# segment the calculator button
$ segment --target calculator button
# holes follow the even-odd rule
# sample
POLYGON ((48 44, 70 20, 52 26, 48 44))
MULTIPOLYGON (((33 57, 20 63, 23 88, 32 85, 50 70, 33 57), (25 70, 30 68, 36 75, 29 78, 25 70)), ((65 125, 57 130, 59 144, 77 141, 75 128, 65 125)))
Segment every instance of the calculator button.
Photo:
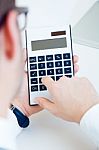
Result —
POLYGON ((38 62, 46 61, 45 60, 45 56, 38 56, 38 62))
POLYGON ((39 78, 39 82, 41 85, 42 82, 42 80, 41 82, 42 78, 39 78))
POLYGON ((45 87, 47 86, 43 85, 38 86, 40 87, 40 91, 44 91, 48 89, 45 87))
POLYGON ((56 76, 56 81, 57 81, 63 76, 56 76))
POLYGON ((31 78, 31 84, 38 84, 38 79, 37 78, 33 78, 32 80, 31 78))
POLYGON ((66 77, 71 78, 72 78, 72 75, 65 75, 66 77))
POLYGON ((46 76, 46 71, 44 70, 40 70, 39 72, 39 76, 46 76))
POLYGON ((54 63, 52 62, 48 62, 47 64, 47 68, 53 68, 54 67, 54 63))
POLYGON ((63 74, 63 69, 62 68, 60 69, 56 69, 56 74, 58 75, 59 74, 63 74))
POLYGON ((30 63, 32 63, 36 62, 36 57, 30 57, 29 59, 30 63))
POLYGON ((31 77, 37 77, 37 71, 31 71, 30 74, 31 77))
POLYGON ((66 53, 64 54, 63 55, 63 59, 70 59, 70 53, 66 53))
POLYGON ((62 67, 62 61, 57 61, 59 62, 55 62, 55 67, 62 67))
POLYGON ((54 75, 54 69, 49 69, 51 70, 47 70, 47 75, 54 75))
POLYGON ((36 86, 31 86, 31 92, 39 91, 38 90, 38 85, 34 85, 36 86))
POLYGON ((64 61, 64 66, 71 66, 71 61, 69 59, 68 61, 64 61))
POLYGON ((37 64, 30 64, 30 70, 33 70, 37 69, 37 64))
POLYGON ((62 59, 62 55, 60 54, 56 54, 55 56, 55 60, 61 60, 62 59))
POLYGON ((38 69, 45 69, 45 63, 39 63, 38 65, 38 69))
POLYGON ((47 55, 46 57, 46 61, 52 61, 53 59, 53 55, 47 55))
POLYGON ((71 69, 72 68, 64 68, 64 73, 67 74, 72 72, 71 69))
POLYGON ((54 76, 50 77, 55 81, 55 77, 54 76))

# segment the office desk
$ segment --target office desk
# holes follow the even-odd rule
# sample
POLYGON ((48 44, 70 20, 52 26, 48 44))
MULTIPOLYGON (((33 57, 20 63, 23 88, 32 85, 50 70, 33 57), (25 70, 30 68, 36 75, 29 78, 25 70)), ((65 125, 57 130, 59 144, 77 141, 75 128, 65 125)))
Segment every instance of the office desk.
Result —
MULTIPOLYGON (((22 132, 17 138, 17 142, 18 150, 96 150, 96 147, 85 133, 80 129, 79 125, 73 123, 69 123, 57 118, 56 118, 50 114, 46 111, 43 111, 31 117, 31 123, 30 127, 22 131, 22 132)), ((79 62, 80 68, 80 72, 79 70, 78 76, 86 76, 90 79, 97 89, 99 92, 99 72, 98 68, 99 62, 99 51, 95 49, 87 47, 80 45, 75 44, 74 47, 74 53, 78 54, 80 58, 79 62)))

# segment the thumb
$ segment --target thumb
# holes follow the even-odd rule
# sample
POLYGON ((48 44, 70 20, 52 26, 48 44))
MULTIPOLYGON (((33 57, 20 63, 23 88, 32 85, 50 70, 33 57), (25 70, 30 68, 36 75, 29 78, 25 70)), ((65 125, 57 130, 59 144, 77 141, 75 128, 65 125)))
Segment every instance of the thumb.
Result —
POLYGON ((36 98, 36 102, 43 108, 51 112, 55 111, 54 110, 54 103, 50 102, 48 99, 44 98, 36 98))

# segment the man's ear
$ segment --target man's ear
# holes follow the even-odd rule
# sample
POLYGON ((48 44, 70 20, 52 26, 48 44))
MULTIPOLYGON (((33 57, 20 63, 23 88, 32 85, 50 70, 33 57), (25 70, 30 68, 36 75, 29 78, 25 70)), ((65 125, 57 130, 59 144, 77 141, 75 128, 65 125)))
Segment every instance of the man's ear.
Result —
POLYGON ((5 54, 8 59, 13 59, 13 58, 15 55, 17 47, 19 43, 19 33, 17 23, 17 13, 15 11, 11 11, 7 16, 7 17, 4 27, 5 42, 5 54))

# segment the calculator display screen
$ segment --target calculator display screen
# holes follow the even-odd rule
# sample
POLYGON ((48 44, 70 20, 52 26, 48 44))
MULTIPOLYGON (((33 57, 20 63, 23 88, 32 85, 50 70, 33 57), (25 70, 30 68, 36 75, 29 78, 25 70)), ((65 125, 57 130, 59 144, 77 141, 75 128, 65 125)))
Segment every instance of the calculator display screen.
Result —
POLYGON ((64 38, 60 38, 50 39, 44 40, 32 41, 31 43, 32 47, 32 51, 41 50, 51 49, 58 48, 63 48, 67 47, 67 42, 66 37, 64 38))

